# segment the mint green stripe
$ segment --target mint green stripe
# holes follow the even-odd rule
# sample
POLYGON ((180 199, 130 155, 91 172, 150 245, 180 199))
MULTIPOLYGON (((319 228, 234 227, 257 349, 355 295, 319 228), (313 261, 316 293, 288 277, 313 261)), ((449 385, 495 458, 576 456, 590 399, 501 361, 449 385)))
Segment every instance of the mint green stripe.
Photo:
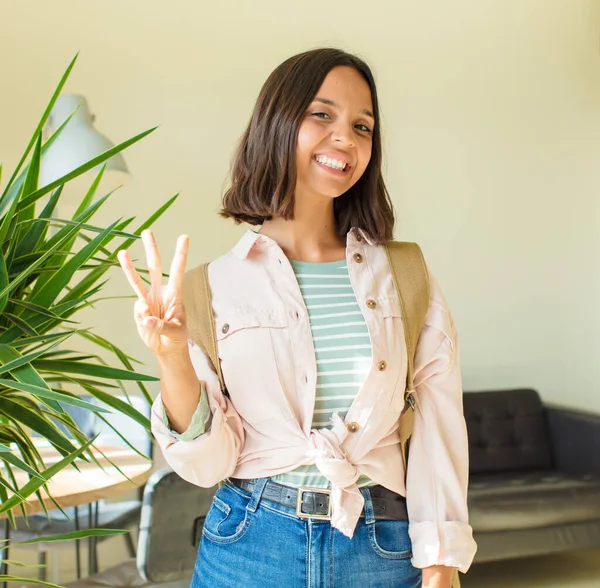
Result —
MULTIPOLYGON (((317 361, 317 374, 315 408, 312 426, 318 428, 331 426, 331 417, 335 413, 344 418, 347 413, 372 366, 372 354, 369 332, 349 278, 346 260, 326 263, 291 262, 307 307, 317 361)), ((314 464, 300 467, 292 473, 273 477, 278 482, 295 486, 329 487, 328 481, 314 464)), ((362 475, 358 482, 359 486, 373 484, 369 478, 362 475)))

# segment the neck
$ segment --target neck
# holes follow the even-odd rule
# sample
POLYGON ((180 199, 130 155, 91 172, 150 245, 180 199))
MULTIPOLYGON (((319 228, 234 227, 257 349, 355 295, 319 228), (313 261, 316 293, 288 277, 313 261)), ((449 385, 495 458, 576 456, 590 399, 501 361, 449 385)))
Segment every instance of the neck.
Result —
POLYGON ((289 221, 279 217, 264 222, 259 232, 275 240, 289 259, 314 262, 335 261, 345 257, 346 237, 338 235, 333 208, 333 200, 321 196, 316 202, 308 203, 302 198, 296 200, 294 219, 289 221))

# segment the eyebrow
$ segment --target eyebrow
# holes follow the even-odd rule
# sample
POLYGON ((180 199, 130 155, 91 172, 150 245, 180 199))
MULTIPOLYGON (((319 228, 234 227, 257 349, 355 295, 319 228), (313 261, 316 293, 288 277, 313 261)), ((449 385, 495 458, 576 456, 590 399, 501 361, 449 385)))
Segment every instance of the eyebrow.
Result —
MULTIPOLYGON (((319 102, 339 109, 339 105, 335 102, 329 99, 320 97, 316 97, 313 102, 319 102)), ((375 120, 375 118, 373 114, 370 110, 366 109, 359 111, 367 116, 368 116, 374 120, 375 120)))

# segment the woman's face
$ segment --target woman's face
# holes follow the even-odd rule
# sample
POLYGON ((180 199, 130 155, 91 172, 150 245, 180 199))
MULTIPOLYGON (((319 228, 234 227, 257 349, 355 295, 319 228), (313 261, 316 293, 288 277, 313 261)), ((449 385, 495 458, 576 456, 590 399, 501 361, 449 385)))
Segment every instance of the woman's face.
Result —
POLYGON ((300 126, 297 145, 297 179, 296 192, 297 196, 312 194, 335 198, 346 192, 359 180, 368 165, 371 156, 374 122, 372 100, 369 85, 359 73, 351 67, 342 66, 331 69, 307 111, 304 119, 300 126))

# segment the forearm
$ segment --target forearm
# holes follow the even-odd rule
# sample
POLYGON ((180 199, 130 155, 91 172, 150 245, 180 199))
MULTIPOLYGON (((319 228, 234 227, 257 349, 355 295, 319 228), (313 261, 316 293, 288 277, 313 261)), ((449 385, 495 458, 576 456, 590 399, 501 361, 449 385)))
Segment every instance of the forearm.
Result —
POLYGON ((437 565, 424 568, 422 571, 422 588, 451 588, 453 568, 445 566, 437 565))
POLYGON ((178 433, 182 433, 188 429, 193 415, 198 407, 201 391, 200 383, 197 377, 187 347, 181 352, 167 354, 157 357, 161 387, 161 397, 169 422, 170 428, 178 433))

